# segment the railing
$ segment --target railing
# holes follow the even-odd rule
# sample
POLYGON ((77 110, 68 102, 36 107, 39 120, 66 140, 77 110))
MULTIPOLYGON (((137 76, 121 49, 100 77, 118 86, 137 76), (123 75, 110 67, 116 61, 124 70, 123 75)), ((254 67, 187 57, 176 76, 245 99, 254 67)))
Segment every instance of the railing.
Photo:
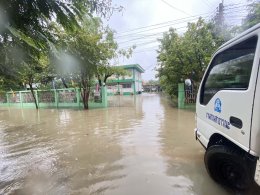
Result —
POLYGON ((179 83, 178 86, 178 108, 193 108, 191 109, 195 108, 197 92, 198 91, 193 88, 187 89, 187 88, 185 89, 184 83, 179 83))
POLYGON ((195 104, 196 102, 197 91, 193 90, 185 90, 185 104, 195 104))
MULTIPOLYGON (((36 100, 37 103, 40 108, 47 107, 52 107, 61 108, 65 107, 72 108, 82 108, 83 105, 80 88, 65 88, 67 89, 62 89, 40 90, 34 90, 35 99, 33 98, 31 91, 16 91, 12 92, 0 93, 0 106, 12 106, 27 107, 31 107, 35 106, 35 101, 36 100)), ((89 108, 96 108, 107 107, 107 96, 106 87, 102 87, 100 90, 94 89, 96 88, 91 88, 89 99, 89 108)))
POLYGON ((5 92, 0 92, 0 104, 3 103, 7 103, 7 97, 5 92))

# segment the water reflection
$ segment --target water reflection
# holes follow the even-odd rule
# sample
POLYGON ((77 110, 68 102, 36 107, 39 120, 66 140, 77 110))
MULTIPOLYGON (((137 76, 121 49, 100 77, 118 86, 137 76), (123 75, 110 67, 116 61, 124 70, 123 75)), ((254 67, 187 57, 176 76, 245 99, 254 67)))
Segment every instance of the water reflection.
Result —
POLYGON ((7 194, 11 193, 22 194, 39 194, 43 193, 62 194, 91 194, 100 193, 110 189, 115 188, 114 181, 122 178, 125 176, 122 172, 124 165, 120 163, 122 149, 117 139, 125 132, 131 131, 130 126, 142 118, 142 113, 135 110, 134 108, 129 110, 123 116, 120 108, 111 109, 83 111, 69 110, 40 110, 39 112, 30 110, 2 109, 0 113, 0 146, 1 158, 0 169, 1 173, 0 178, 0 194, 7 194))
MULTIPOLYGON (((205 171, 203 160, 204 149, 194 139, 193 133, 194 123, 194 113, 190 111, 178 110, 170 107, 166 100, 157 95, 144 94, 140 96, 119 97, 121 96, 110 97, 110 107, 106 109, 87 110, 89 111, 44 109, 37 111, 30 109, 25 110, 0 108, 0 194, 96 194, 117 195, 148 194, 152 195, 163 194, 235 194, 214 183, 205 171)), ((257 194, 259 187, 245 193, 257 194)))

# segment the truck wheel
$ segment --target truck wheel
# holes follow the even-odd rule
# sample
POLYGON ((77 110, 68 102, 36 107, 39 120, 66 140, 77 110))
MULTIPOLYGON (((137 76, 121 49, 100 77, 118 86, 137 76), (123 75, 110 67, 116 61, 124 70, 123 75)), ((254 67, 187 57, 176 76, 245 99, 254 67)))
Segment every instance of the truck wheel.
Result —
POLYGON ((242 190, 248 188, 252 184, 253 180, 253 174, 252 167, 248 161, 244 156, 242 152, 230 147, 221 145, 214 145, 209 147, 206 151, 204 158, 205 165, 208 172, 211 177, 217 182, 223 185, 236 189, 242 190))

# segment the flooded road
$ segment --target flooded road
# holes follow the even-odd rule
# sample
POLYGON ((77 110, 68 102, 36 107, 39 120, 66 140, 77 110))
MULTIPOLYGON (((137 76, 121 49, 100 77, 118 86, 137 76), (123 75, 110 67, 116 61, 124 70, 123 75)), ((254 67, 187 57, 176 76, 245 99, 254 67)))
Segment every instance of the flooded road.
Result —
MULTIPOLYGON (((135 195, 199 194, 209 194, 214 195, 235 193, 216 184, 207 174, 203 162, 204 149, 195 141, 193 133, 194 125, 194 112, 172 108, 166 100, 158 95, 144 94, 136 97, 114 97, 110 101, 110 107, 106 109, 100 109, 84 111, 76 110, 62 110, 42 109, 38 111, 31 109, 16 109, 0 108, 0 194, 74 194, 135 195)), ((249 191, 235 194, 260 194, 259 189, 255 187, 249 191)))

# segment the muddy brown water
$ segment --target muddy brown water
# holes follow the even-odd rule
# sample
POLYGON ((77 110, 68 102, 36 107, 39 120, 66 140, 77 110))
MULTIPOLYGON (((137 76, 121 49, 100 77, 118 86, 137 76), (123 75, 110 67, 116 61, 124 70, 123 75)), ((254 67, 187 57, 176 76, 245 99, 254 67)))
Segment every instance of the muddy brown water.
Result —
POLYGON ((193 130, 195 124, 193 111, 179 110, 170 106, 166 99, 154 94, 143 94, 135 97, 110 97, 110 108, 85 111, 81 110, 59 109, 42 109, 38 111, 31 109, 0 108, 0 194, 71 194, 134 195, 207 194, 213 195, 228 194, 260 194, 259 188, 255 186, 247 192, 236 192, 228 190, 217 184, 209 177, 205 169, 203 161, 204 149, 194 138, 193 130))

